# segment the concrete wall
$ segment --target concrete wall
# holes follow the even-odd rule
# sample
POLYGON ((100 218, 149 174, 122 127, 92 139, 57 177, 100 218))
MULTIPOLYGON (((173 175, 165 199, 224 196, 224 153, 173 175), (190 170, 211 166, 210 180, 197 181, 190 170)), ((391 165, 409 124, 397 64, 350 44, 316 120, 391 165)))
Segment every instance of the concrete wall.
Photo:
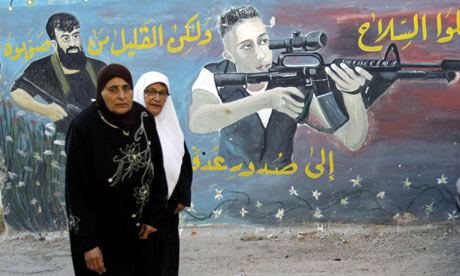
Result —
MULTIPOLYGON (((193 207, 183 212, 183 223, 210 223, 279 224, 317 221, 389 223, 409 218, 417 220, 455 220, 455 182, 460 176, 460 104, 458 76, 449 83, 445 80, 397 80, 387 88, 382 84, 373 85, 367 93, 383 94, 366 110, 368 131, 363 144, 353 151, 345 147, 332 135, 319 132, 304 124, 299 124, 292 138, 293 150, 289 165, 275 169, 277 160, 272 160, 268 168, 254 168, 248 163, 233 165, 229 159, 222 161, 219 130, 203 135, 189 129, 189 108, 192 102, 192 86, 205 64, 221 61, 224 48, 219 32, 218 17, 229 8, 247 4, 259 9, 270 39, 290 37, 293 30, 301 30, 303 34, 316 30, 324 31, 329 37, 329 44, 318 52, 327 64, 338 58, 382 59, 389 44, 396 43, 402 62, 423 62, 438 63, 445 59, 459 59, 460 39, 460 11, 457 1, 422 2, 418 1, 303 1, 299 0, 277 1, 194 1, 192 5, 182 1, 169 1, 162 4, 152 1, 36 1, 29 5, 21 1, 12 1, 12 9, 0 7, 1 119, 0 145, 5 155, 5 169, 8 179, 2 186, 3 215, 11 228, 34 231, 66 229, 66 216, 64 210, 64 135, 56 131, 56 125, 45 115, 26 111, 14 104, 10 94, 15 82, 32 62, 53 54, 54 50, 45 30, 45 24, 51 15, 61 12, 73 13, 79 20, 82 48, 87 56, 107 63, 120 63, 129 67, 136 81, 144 72, 155 70, 165 73, 171 79, 171 94, 193 161, 194 170, 193 207)), ((261 134, 250 128, 242 129, 243 138, 249 142, 261 134)), ((282 50, 272 50, 274 62, 282 50)), ((37 96, 36 101, 47 102, 37 96)), ((232 126, 238 127, 239 119, 232 126)))

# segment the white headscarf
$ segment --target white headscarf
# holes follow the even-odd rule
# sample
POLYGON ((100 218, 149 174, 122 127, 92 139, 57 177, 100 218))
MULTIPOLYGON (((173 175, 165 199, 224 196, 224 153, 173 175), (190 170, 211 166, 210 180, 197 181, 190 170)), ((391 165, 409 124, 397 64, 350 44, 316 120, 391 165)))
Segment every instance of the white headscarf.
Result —
MULTIPOLYGON (((157 131, 160 139, 163 156, 163 162, 167 180, 168 188, 168 198, 171 196, 178 181, 181 169, 183 156, 185 152, 184 147, 184 136, 179 123, 172 100, 171 96, 168 96, 162 110, 155 118, 157 131)), ((164 83, 170 93, 170 86, 168 78, 164 74, 157 72, 148 72, 141 76, 135 86, 133 99, 145 107, 146 105, 144 99, 144 89, 154 83, 164 83)))

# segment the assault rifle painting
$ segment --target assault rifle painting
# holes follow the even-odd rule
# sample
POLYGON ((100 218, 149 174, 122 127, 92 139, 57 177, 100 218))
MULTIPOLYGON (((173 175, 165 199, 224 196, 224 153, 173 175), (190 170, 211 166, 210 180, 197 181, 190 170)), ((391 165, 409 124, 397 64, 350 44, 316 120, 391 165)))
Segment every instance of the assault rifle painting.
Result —
POLYGON ((269 49, 285 49, 279 55, 275 64, 265 73, 215 73, 214 78, 217 87, 222 87, 228 85, 245 85, 253 83, 272 82, 274 87, 285 87, 296 86, 305 96, 305 105, 301 114, 295 119, 299 123, 305 123, 318 130, 325 132, 332 133, 344 125, 349 119, 341 95, 337 89, 334 80, 329 77, 325 70, 326 66, 344 64, 351 68, 359 67, 365 69, 373 75, 373 79, 361 89, 353 93, 360 93, 363 98, 366 108, 370 107, 385 91, 393 82, 400 79, 443 80, 450 82, 456 78, 455 71, 460 71, 460 60, 444 60, 438 63, 401 63, 398 49, 394 43, 389 46, 382 60, 349 59, 345 58, 334 59, 330 64, 325 64, 323 57, 314 52, 327 45, 327 35, 320 31, 311 32, 303 37, 299 31, 295 31, 292 38, 269 40, 269 49), (316 96, 330 128, 326 128, 312 124, 308 122, 308 106, 314 94, 316 96))
POLYGON ((18 80, 23 81, 24 81, 35 89, 37 90, 39 96, 40 96, 45 100, 48 102, 53 102, 57 104, 62 108, 65 110, 69 117, 70 118, 75 118, 82 110, 82 109, 71 103, 65 103, 53 96, 44 90, 28 79, 23 76, 18 80))

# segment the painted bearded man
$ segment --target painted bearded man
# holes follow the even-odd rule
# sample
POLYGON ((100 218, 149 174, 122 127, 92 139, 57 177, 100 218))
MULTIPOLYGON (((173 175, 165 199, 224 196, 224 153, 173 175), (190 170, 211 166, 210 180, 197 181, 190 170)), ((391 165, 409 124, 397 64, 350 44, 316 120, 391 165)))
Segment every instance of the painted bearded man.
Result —
POLYGON ((46 25, 46 29, 55 53, 35 61, 30 64, 16 81, 11 91, 11 97, 15 104, 22 109, 44 115, 56 123, 56 131, 65 133, 73 117, 90 104, 96 95, 96 88, 97 72, 106 64, 100 61, 85 56, 80 37, 80 23, 76 17, 67 13, 57 13, 50 17, 46 25), (48 103, 43 104, 35 99, 37 94, 48 103))

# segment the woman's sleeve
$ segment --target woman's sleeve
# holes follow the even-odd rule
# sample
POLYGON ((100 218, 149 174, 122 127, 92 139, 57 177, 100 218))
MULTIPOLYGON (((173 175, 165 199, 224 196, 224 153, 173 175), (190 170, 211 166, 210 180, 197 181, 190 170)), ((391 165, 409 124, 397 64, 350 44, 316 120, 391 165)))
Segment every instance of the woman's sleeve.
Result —
POLYGON ((98 246, 96 232, 96 228, 97 222, 96 215, 94 187, 91 187, 91 171, 90 166, 92 158, 92 153, 81 132, 72 123, 66 137, 66 155, 67 155, 65 188, 66 205, 69 222, 69 230, 73 249, 81 252, 85 252, 98 246))
POLYGON ((191 202, 191 188, 193 175, 193 171, 192 167, 191 158, 186 145, 184 144, 185 149, 179 178, 173 194, 171 197, 175 202, 180 203, 186 206, 190 206, 191 202))
POLYGON ((148 130, 151 144, 152 160, 154 168, 154 172, 153 181, 150 187, 149 201, 146 209, 144 214, 143 223, 147 224, 156 228, 159 228, 161 219, 165 213, 166 209, 168 189, 167 184, 163 163, 162 153, 160 140, 156 128, 153 115, 150 116, 153 126, 148 130))

